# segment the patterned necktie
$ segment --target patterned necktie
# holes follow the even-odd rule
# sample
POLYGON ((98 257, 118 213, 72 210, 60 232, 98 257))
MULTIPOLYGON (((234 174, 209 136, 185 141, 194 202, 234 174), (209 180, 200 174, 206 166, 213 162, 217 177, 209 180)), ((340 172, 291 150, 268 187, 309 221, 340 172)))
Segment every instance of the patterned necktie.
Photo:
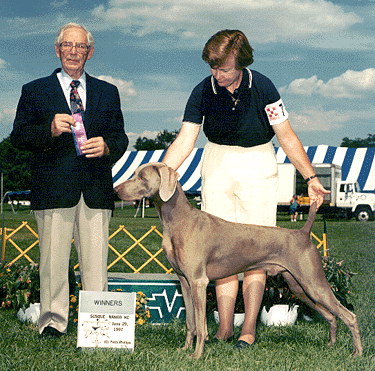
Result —
POLYGON ((84 117, 85 113, 82 101, 78 93, 77 89, 80 83, 78 80, 73 80, 70 84, 71 87, 70 96, 71 111, 73 116, 76 121, 76 126, 71 126, 72 134, 73 134, 74 142, 76 149, 77 155, 83 155, 81 147, 87 139, 86 133, 84 125, 84 117))
POLYGON ((70 96, 71 111, 73 114, 78 113, 82 113, 82 117, 84 114, 84 109, 82 101, 78 93, 77 89, 80 83, 81 82, 77 80, 73 80, 70 84, 71 87, 70 96))

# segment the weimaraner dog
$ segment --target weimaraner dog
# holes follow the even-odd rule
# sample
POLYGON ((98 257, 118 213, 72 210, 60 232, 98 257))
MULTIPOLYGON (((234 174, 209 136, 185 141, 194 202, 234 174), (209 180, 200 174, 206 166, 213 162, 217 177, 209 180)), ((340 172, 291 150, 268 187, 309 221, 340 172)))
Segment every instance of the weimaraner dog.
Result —
POLYGON ((330 344, 336 341, 336 316, 342 320, 352 333, 354 346, 353 355, 362 355, 362 348, 357 318, 336 299, 325 276, 320 255, 309 236, 316 212, 316 204, 312 205, 305 225, 299 230, 290 230, 281 228, 250 225, 228 222, 192 207, 186 197, 178 180, 178 175, 173 169, 162 163, 149 163, 139 167, 131 178, 115 188, 120 198, 128 201, 139 200, 145 197, 152 199, 157 209, 163 228, 163 239, 162 246, 167 258, 180 280, 186 311, 186 322, 187 332, 184 350, 190 349, 196 336, 196 347, 193 356, 196 360, 203 354, 205 342, 208 338, 206 318, 206 289, 210 280, 214 280, 254 269, 263 269, 273 276, 281 272, 295 295, 322 315, 329 322, 330 344))

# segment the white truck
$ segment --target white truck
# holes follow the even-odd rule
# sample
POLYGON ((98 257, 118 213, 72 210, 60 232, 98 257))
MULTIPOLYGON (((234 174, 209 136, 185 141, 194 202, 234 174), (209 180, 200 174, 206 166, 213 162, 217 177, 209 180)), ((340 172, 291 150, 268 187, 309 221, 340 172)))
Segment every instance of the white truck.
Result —
MULTIPOLYGON (((341 171, 341 167, 334 164, 320 163, 322 164, 312 164, 315 172, 323 186, 332 193, 325 196, 323 205, 320 207, 319 212, 328 216, 335 216, 344 217, 349 219, 354 216, 358 221, 367 221, 375 219, 375 193, 365 193, 361 192, 358 182, 354 180, 342 180, 341 171)), ((297 172, 292 164, 278 164, 279 176, 278 209, 285 210, 294 194, 298 196, 302 195, 299 200, 301 206, 306 208, 309 204, 309 200, 307 196, 307 186, 301 175, 297 172)))

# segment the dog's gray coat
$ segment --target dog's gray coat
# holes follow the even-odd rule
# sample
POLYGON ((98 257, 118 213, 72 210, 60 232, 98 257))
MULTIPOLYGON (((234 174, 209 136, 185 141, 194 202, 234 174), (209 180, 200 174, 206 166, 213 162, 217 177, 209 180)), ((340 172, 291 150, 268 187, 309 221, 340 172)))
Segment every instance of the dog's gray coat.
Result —
POLYGON ((254 269, 262 269, 273 275, 281 272, 295 295, 322 315, 329 322, 330 344, 335 343, 337 326, 335 316, 339 317, 352 332, 354 347, 353 355, 362 355, 362 348, 359 329, 356 316, 342 305, 335 297, 325 276, 320 255, 316 247, 309 238, 311 228, 315 219, 316 205, 312 204, 307 222, 300 230, 291 230, 280 228, 249 225, 228 222, 192 207, 186 197, 178 181, 178 174, 171 168, 162 163, 149 163, 138 168, 133 177, 116 187, 119 197, 124 200, 138 200, 144 197, 152 199, 158 211, 163 229, 163 249, 171 265, 179 277, 185 304, 187 333, 184 350, 192 347, 195 334, 197 339, 194 358, 201 358, 208 335, 206 320, 206 289, 209 281, 254 269))

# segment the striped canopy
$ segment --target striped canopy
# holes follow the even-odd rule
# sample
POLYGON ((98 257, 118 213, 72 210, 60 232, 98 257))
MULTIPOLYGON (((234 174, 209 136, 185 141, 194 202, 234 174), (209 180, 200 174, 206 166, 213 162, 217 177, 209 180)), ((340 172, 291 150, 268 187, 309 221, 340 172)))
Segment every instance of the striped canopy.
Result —
MULTIPOLYGON (((353 148, 335 147, 324 145, 304 147, 311 163, 330 163, 341 166, 342 170, 342 180, 357 180, 360 186, 363 191, 372 192, 375 190, 375 164, 374 160, 375 148, 353 148)), ((127 151, 117 163, 113 166, 112 173, 114 186, 118 185, 131 177, 137 167, 143 164, 151 162, 159 162, 164 158, 165 150, 157 150, 153 151, 127 151)), ((201 188, 200 167, 200 163, 203 151, 203 148, 195 148, 188 158, 184 162, 178 170, 180 177, 179 181, 182 187, 185 192, 199 192, 201 188)), ((278 163, 291 163, 281 148, 275 148, 278 163)))

